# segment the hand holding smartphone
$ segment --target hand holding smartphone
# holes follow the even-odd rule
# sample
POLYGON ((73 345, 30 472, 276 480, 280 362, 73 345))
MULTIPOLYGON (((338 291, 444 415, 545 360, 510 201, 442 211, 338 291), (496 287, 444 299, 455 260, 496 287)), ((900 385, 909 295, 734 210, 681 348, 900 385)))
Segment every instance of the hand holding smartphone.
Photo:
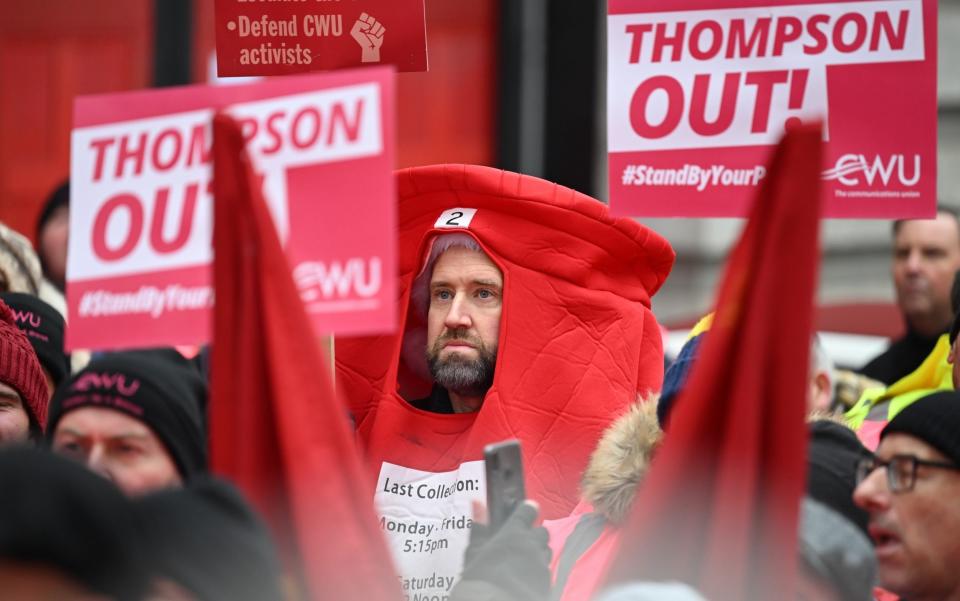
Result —
POLYGON ((497 530, 521 502, 525 501, 525 487, 520 444, 519 440, 509 440, 487 445, 484 450, 487 492, 487 507, 490 529, 497 530))

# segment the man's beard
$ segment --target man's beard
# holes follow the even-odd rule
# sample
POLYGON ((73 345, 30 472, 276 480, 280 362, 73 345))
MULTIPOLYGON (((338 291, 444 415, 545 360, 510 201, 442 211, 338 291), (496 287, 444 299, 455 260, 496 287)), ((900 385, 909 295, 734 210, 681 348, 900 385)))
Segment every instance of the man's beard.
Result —
POLYGON ((431 374, 435 382, 450 392, 466 396, 479 396, 485 394, 492 384, 497 354, 496 349, 489 350, 478 337, 470 336, 464 329, 446 331, 436 339, 432 346, 427 349, 426 356, 431 374), (478 358, 468 358, 457 352, 451 352, 444 358, 440 358, 440 353, 447 342, 461 340, 469 343, 477 350, 478 358))

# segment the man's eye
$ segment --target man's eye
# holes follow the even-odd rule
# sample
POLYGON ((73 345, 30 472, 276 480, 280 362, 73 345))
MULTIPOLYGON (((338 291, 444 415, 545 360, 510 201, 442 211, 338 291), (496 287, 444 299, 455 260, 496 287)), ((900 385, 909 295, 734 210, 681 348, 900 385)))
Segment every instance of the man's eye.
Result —
POLYGON ((452 296, 451 292, 447 290, 438 290, 434 292, 434 297, 439 300, 451 300, 452 296))
POLYGON ((82 455, 83 451, 82 446, 78 442, 74 441, 70 441, 66 442, 62 442, 57 445, 57 450, 62 453, 72 456, 78 456, 82 455))
POLYGON ((140 449, 134 445, 128 444, 120 444, 115 447, 116 452, 121 455, 133 455, 139 453, 140 449))
POLYGON ((478 298, 485 299, 492 298, 496 295, 490 290, 486 289, 480 289, 477 294, 478 298))

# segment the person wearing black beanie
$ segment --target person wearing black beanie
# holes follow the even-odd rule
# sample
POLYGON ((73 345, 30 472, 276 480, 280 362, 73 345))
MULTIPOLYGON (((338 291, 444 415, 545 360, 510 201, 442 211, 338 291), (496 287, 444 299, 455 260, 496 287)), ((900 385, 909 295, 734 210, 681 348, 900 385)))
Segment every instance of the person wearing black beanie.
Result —
POLYGON ((54 451, 80 460, 93 470, 112 480, 128 494, 137 495, 163 488, 177 487, 207 470, 206 438, 201 412, 207 390, 198 373, 188 362, 173 351, 136 351, 106 355, 96 359, 59 389, 51 402, 47 428, 47 440, 54 451))
MULTIPOLYGON (((952 380, 954 389, 960 388, 960 343, 958 343, 958 334, 960 334, 960 310, 955 311, 955 317, 949 332, 949 337, 950 349, 948 353, 947 361, 952 367, 952 380)), ((960 278, 956 278, 954 284, 954 292, 957 292, 960 287, 960 278)), ((958 294, 954 294, 954 300, 960 303, 960 299, 957 298, 958 294)))
POLYGON ((132 503, 114 486, 68 460, 36 448, 12 447, 0 451, 0 596, 4 599, 110 599, 116 601, 140 601, 147 590, 148 576, 142 553, 142 544, 132 503))
POLYGON ((222 480, 207 477, 197 479, 181 489, 160 491, 140 498, 134 503, 149 563, 155 575, 154 589, 158 593, 174 591, 188 598, 198 601, 280 601, 284 598, 282 590, 282 573, 278 555, 266 527, 235 487, 222 480))
POLYGON ((14 292, 4 292, 0 297, 13 311, 16 324, 26 335, 38 358, 45 375, 51 396, 56 388, 69 375, 69 362, 64 350, 65 322, 63 316, 53 307, 39 298, 29 294, 14 292))
POLYGON ((858 466, 858 485, 854 493, 854 501, 869 513, 869 534, 873 540, 879 568, 879 583, 885 589, 911 601, 960 600, 960 505, 957 501, 960 496, 960 391, 942 391, 918 399, 895 415, 882 431, 875 455, 864 458, 858 466))
POLYGON ((807 495, 830 508, 846 518, 866 535, 868 517, 866 512, 855 504, 852 497, 856 484, 856 462, 869 453, 857 437, 854 431, 846 426, 827 419, 820 419, 809 424, 807 495))

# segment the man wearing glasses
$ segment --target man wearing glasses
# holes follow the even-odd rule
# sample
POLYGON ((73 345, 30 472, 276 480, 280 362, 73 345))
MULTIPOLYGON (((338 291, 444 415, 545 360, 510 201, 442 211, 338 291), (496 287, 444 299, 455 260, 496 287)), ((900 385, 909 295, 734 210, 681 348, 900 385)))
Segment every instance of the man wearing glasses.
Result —
POLYGON ((857 470, 858 485, 854 492, 854 501, 869 513, 869 534, 873 540, 879 568, 880 586, 908 601, 960 601, 960 392, 949 391, 936 393, 920 399, 897 414, 884 429, 875 455, 861 460, 857 470))

